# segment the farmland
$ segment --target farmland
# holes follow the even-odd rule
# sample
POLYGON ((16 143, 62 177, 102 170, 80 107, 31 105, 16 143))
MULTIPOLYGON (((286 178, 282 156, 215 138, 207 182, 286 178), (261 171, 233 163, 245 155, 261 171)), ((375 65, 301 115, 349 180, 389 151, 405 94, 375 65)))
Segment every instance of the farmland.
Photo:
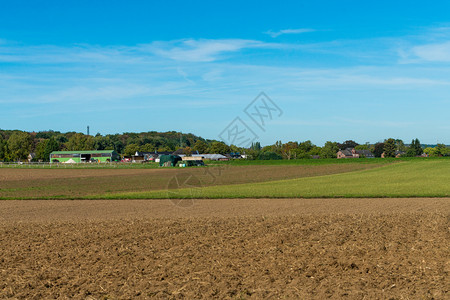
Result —
MULTIPOLYGON (((191 188, 182 189, 176 192, 175 197, 186 198, 191 197, 204 198, 307 198, 322 197, 326 198, 343 197, 450 197, 450 160, 408 160, 393 164, 389 164, 346 173, 327 174, 310 177, 283 180, 220 186, 213 187, 191 188)), ((148 192, 139 192, 103 195, 99 197, 120 198, 166 198, 168 194, 164 191, 152 191, 148 192)))
POLYGON ((449 222, 450 210, 448 183, 450 179, 450 161, 445 159, 415 160, 305 161, 216 163, 204 168, 77 168, 42 169, 36 168, 0 168, 0 213, 0 298, 36 299, 63 298, 99 299, 148 298, 180 299, 185 298, 247 299, 252 298, 344 298, 443 299, 448 297, 450 242, 449 222), (194 186, 169 186, 174 179, 195 178, 194 186), (171 196, 185 199, 155 199, 171 196))
POLYGON ((105 194, 109 194, 129 192, 145 192, 159 190, 165 192, 171 179, 175 176, 193 176, 199 180, 201 186, 234 185, 234 184, 251 183, 342 173, 375 168, 387 164, 387 162, 379 161, 359 161, 342 163, 338 162, 325 164, 320 162, 311 164, 300 161, 280 164, 231 165, 216 163, 206 167, 184 169, 178 168, 156 168, 152 166, 143 169, 141 165, 134 165, 127 168, 107 168, 101 167, 95 168, 88 165, 87 169, 69 167, 48 169, 35 167, 0 168, 0 199, 70 199, 88 197, 101 197, 105 194))
POLYGON ((449 284, 448 245, 450 241, 448 217, 450 212, 449 199, 249 199, 197 200, 194 206, 180 209, 167 200, 62 200, 0 201, 0 277, 0 298, 80 298, 87 299, 150 298, 227 298, 232 299, 265 298, 396 298, 416 298, 443 299, 447 297, 449 284))

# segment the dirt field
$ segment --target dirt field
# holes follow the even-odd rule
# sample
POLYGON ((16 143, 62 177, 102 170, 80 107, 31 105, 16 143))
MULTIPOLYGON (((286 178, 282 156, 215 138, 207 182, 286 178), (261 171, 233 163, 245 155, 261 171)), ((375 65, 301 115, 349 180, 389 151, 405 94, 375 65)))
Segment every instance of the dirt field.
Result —
POLYGON ((117 192, 128 192, 162 190, 167 188, 170 181, 175 175, 186 174, 192 175, 199 180, 201 186, 233 184, 259 182, 274 180, 316 176, 348 172, 379 167, 382 164, 367 164, 350 163, 346 164, 311 165, 265 166, 256 165, 252 166, 231 166, 177 169, 74 169, 24 169, 0 168, 0 198, 14 199, 59 198, 63 199, 117 192))
POLYGON ((449 299, 450 199, 428 199, 248 199, 196 200, 193 206, 183 208, 175 205, 169 200, 79 201, 0 201, 0 298, 77 298, 81 299, 174 298, 224 298, 235 299, 258 298, 324 298, 449 299))

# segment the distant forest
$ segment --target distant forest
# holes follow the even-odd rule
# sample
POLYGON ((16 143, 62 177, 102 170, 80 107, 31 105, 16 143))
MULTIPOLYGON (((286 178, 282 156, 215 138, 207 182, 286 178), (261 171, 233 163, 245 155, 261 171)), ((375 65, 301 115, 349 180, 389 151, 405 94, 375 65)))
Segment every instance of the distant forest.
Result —
POLYGON ((49 161, 49 154, 53 151, 66 150, 70 151, 85 150, 114 150, 120 154, 128 156, 132 155, 137 151, 147 152, 164 151, 175 151, 181 148, 187 152, 191 151, 223 153, 229 153, 232 149, 222 142, 211 140, 207 140, 190 133, 186 134, 173 131, 167 132, 150 132, 134 133, 112 134, 105 135, 97 134, 95 136, 74 132, 63 133, 56 131, 28 132, 16 130, 0 130, 0 161, 14 161, 26 159, 30 153, 35 153, 34 160, 49 161))
POLYGON ((96 134, 95 136, 74 132, 63 133, 56 131, 28 132, 16 130, 0 130, 0 161, 12 161, 27 160, 29 153, 34 153, 33 161, 48 161, 50 152, 64 150, 72 151, 83 150, 114 150, 123 156, 132 156, 136 151, 147 152, 177 151, 189 155, 193 152, 226 154, 231 153, 245 153, 249 159, 298 159, 321 158, 336 158, 336 153, 340 150, 351 148, 359 150, 371 150, 376 157, 381 157, 382 152, 394 157, 399 151, 404 156, 416 156, 425 153, 431 156, 445 156, 450 155, 450 149, 441 143, 436 146, 427 146, 421 145, 419 140, 415 139, 408 145, 401 140, 392 138, 376 144, 359 144, 351 140, 341 143, 328 141, 321 147, 314 145, 311 141, 283 143, 279 141, 272 145, 262 147, 259 142, 254 143, 248 148, 243 148, 232 145, 227 145, 221 141, 205 139, 190 133, 182 133, 173 131, 165 132, 157 132, 153 131, 137 133, 110 134, 106 135, 96 134))

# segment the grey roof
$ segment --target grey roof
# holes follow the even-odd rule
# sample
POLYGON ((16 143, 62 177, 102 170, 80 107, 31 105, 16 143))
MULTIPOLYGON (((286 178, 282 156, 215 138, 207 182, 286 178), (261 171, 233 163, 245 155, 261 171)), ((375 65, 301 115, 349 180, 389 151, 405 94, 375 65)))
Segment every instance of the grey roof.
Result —
POLYGON ((219 154, 192 154, 192 156, 200 156, 206 159, 213 160, 226 159, 227 157, 223 155, 219 154))
POLYGON ((352 152, 350 152, 352 151, 347 149, 345 150, 341 150, 342 153, 346 156, 353 156, 352 152))
POLYGON ((357 154, 366 156, 367 157, 374 157, 374 154, 369 150, 355 150, 357 154))

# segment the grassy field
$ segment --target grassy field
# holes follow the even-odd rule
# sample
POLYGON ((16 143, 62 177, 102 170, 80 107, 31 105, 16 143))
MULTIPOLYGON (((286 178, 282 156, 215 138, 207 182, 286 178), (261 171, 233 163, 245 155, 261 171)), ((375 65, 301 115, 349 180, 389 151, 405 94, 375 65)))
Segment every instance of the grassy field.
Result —
POLYGON ((244 160, 225 162, 212 162, 206 167, 184 168, 158 168, 149 165, 147 169, 135 166, 115 168, 58 168, 46 169, 21 167, 17 168, 0 168, 0 199, 130 199, 181 198, 295 198, 378 197, 450 197, 450 159, 375 159, 329 160, 251 161, 244 160))
POLYGON ((195 179, 194 186, 207 186, 230 185, 271 181, 351 172, 379 167, 389 162, 380 160, 377 164, 371 161, 357 160, 352 162, 340 163, 335 159, 333 163, 300 164, 298 161, 290 164, 245 165, 219 164, 205 167, 185 168, 158 168, 142 169, 138 168, 98 169, 92 168, 84 169, 78 168, 74 169, 68 168, 41 169, 37 168, 0 168, 0 199, 78 199, 86 197, 102 197, 106 194, 112 194, 132 192, 146 192, 179 188, 177 182, 190 178, 195 179))
POLYGON ((103 194, 99 198, 163 198, 171 197, 176 198, 289 198, 345 197, 443 197, 450 197, 450 160, 406 160, 396 164, 391 164, 376 168, 346 173, 276 181, 207 187, 195 186, 177 190, 174 194, 166 191, 159 191, 113 194, 103 194))

